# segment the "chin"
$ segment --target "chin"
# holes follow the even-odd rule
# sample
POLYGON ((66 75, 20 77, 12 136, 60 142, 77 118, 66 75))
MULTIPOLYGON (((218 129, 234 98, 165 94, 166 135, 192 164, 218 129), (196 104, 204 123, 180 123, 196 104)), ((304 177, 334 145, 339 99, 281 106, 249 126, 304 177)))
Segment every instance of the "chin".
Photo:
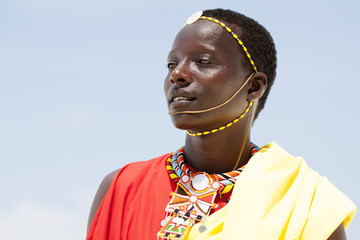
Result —
POLYGON ((188 130, 196 128, 196 121, 197 123, 196 117, 189 115, 182 114, 180 115, 171 116, 171 119, 174 126, 179 129, 184 130, 188 130))
POLYGON ((172 120, 173 125, 177 128, 183 130, 187 130, 192 128, 193 126, 194 125, 188 122, 190 121, 178 121, 172 120))
POLYGON ((203 121, 204 119, 194 115, 182 114, 183 115, 179 115, 171 116, 171 118, 172 122, 175 127, 182 130, 197 131, 204 131, 210 129, 212 129, 218 126, 222 125, 215 120, 211 121, 203 121))

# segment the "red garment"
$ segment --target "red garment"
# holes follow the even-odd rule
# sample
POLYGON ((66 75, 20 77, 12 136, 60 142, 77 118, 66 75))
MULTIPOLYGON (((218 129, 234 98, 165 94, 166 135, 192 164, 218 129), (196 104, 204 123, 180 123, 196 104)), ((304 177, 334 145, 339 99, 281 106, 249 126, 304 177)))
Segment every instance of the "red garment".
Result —
MULTIPOLYGON (((169 177, 165 166, 169 153, 151 160, 132 163, 127 165, 122 168, 114 179, 97 212, 90 227, 86 240, 154 240, 161 227, 160 223, 165 217, 165 208, 171 198, 171 193, 175 191, 176 185, 169 177)), ((222 200, 217 197, 214 202, 220 206, 216 210, 221 208, 230 194, 222 195, 222 200)))

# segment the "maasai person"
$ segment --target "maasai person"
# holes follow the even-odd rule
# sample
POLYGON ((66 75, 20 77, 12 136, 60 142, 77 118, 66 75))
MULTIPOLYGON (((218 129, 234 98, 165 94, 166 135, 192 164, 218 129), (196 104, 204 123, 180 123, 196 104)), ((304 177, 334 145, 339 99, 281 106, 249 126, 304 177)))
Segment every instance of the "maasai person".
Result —
POLYGON ((90 214, 87 240, 190 239, 346 239, 345 231, 355 212, 355 205, 328 181, 309 168, 302 158, 292 156, 273 142, 261 148, 250 142, 250 131, 254 120, 264 106, 276 74, 276 51, 272 38, 265 28, 252 19, 231 10, 216 9, 194 13, 177 35, 168 56, 168 72, 164 85, 169 114, 176 128, 187 130, 185 146, 171 154, 167 154, 151 160, 132 163, 110 174, 103 180, 95 197, 90 214))

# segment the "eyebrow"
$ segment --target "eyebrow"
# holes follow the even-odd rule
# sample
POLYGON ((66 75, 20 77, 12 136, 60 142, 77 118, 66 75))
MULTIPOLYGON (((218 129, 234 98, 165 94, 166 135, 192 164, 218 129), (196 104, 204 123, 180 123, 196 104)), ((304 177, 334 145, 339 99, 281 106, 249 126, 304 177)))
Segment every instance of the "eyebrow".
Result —
MULTIPOLYGON (((196 50, 191 49, 190 53, 205 51, 211 53, 216 53, 218 52, 214 46, 212 47, 210 47, 210 44, 196 44, 195 47, 196 45, 196 50)), ((172 50, 168 53, 168 55, 167 59, 169 59, 170 56, 174 54, 177 54, 175 53, 179 50, 174 49, 172 50)))

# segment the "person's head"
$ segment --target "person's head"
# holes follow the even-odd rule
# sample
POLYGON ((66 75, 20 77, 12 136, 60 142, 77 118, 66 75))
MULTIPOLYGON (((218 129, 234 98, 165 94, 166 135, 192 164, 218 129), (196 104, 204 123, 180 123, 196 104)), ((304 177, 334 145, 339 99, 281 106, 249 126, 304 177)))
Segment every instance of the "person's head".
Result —
MULTIPOLYGON (((170 112, 176 112, 183 109, 190 110, 206 109, 224 102, 238 89, 244 84, 249 85, 229 103, 211 112, 207 112, 201 123, 195 126, 199 129, 205 129, 212 124, 222 124, 235 116, 239 116, 239 109, 245 109, 248 102, 257 100, 255 118, 264 106, 267 96, 275 78, 276 70, 276 51, 272 38, 265 28, 252 19, 231 10, 216 9, 203 11, 202 16, 211 17, 220 21, 220 22, 199 19, 195 22, 186 26, 178 33, 168 58, 169 73, 165 82, 165 90, 168 100, 170 112), (174 102, 175 97, 186 97, 181 101, 174 102), (243 82, 248 78, 252 78, 249 84, 243 82), (230 29, 225 29, 220 23, 224 23, 230 29), (243 46, 237 42, 241 39, 244 44, 243 46), (233 37, 228 32, 231 28, 233 37), (238 36, 238 41, 233 35, 238 36), (206 121, 209 123, 207 127, 206 121)), ((175 125, 182 129, 191 129, 199 117, 183 114, 183 121, 174 121, 175 125)), ((181 117, 176 115, 173 120, 181 117)))

